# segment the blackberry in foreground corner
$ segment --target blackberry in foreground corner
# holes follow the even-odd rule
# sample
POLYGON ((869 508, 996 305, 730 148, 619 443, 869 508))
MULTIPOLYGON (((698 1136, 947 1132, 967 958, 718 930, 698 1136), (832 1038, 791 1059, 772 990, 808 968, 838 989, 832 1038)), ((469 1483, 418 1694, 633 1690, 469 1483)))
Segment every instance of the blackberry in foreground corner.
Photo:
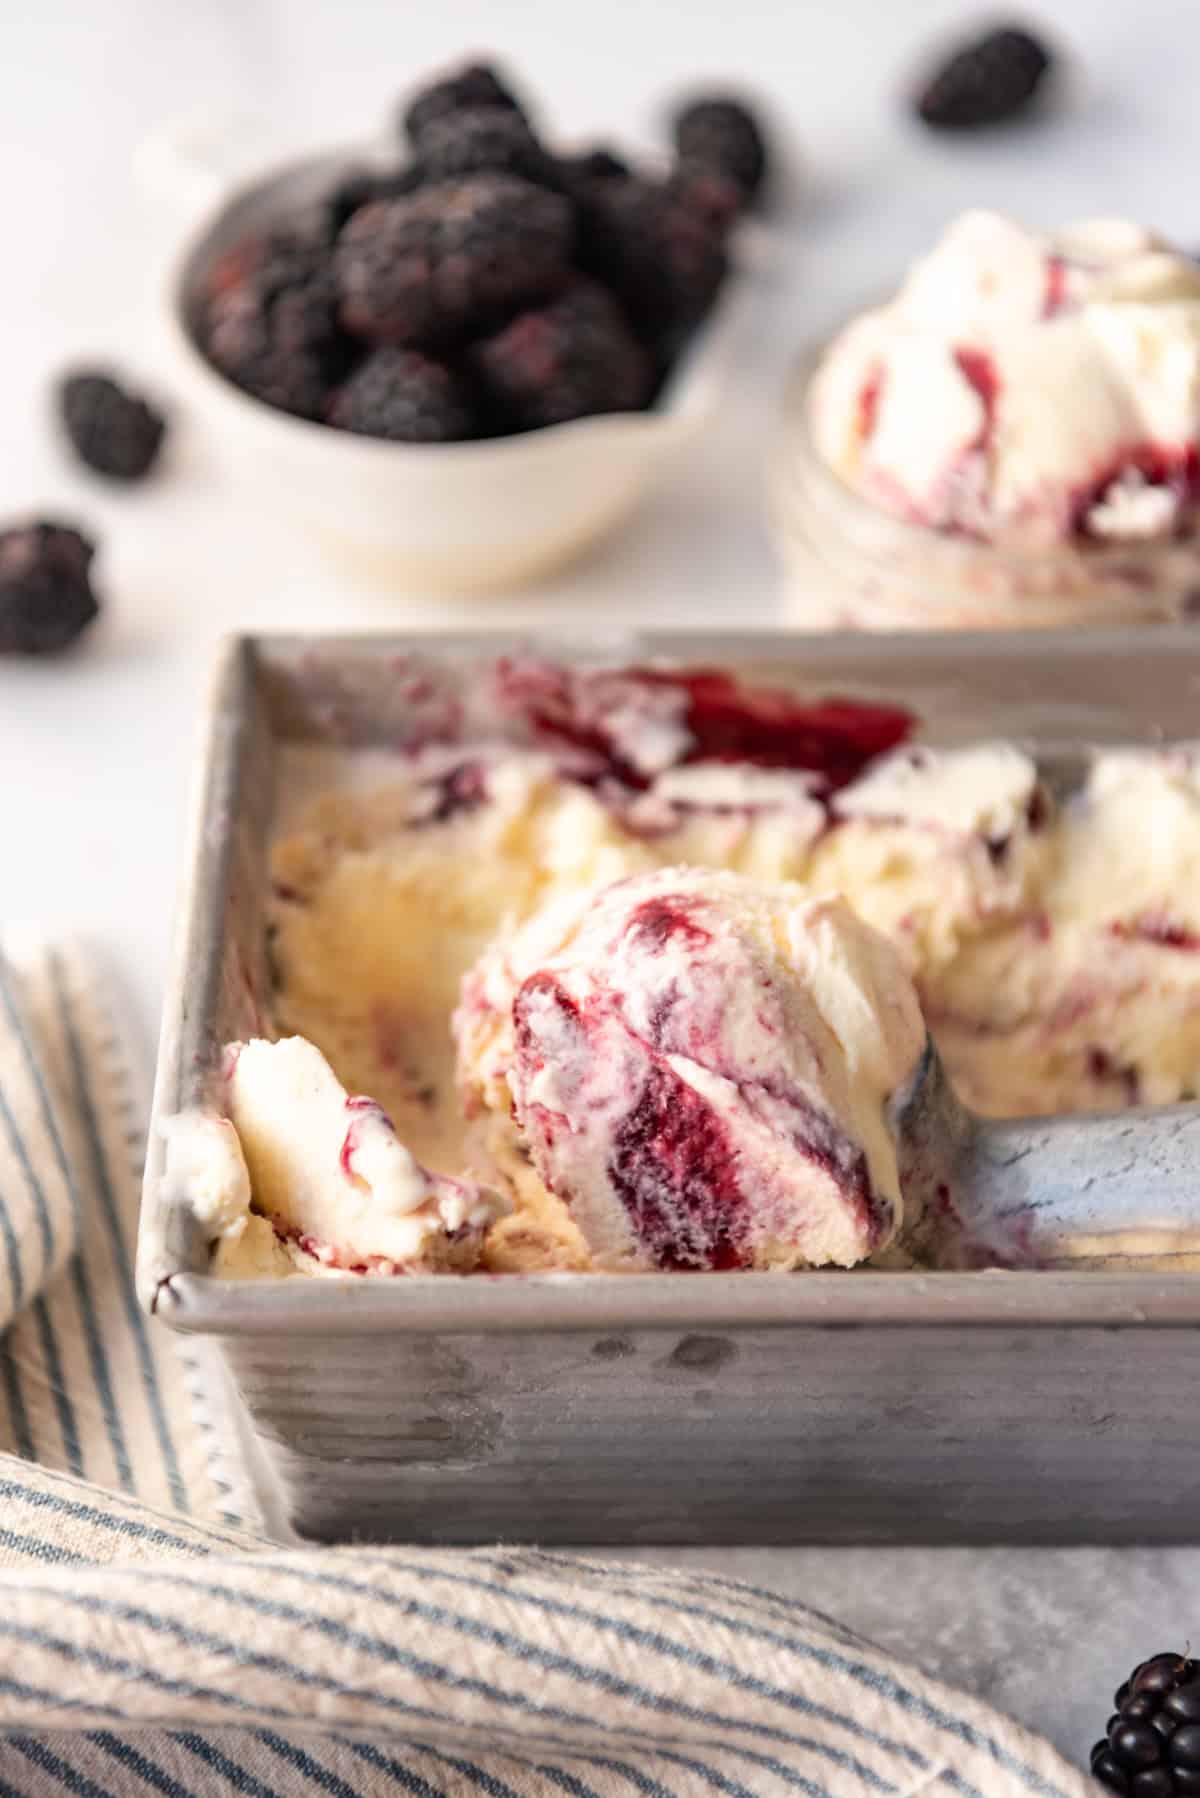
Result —
POLYGON ((1028 108, 1053 63, 1049 52, 1033 35, 1024 30, 1012 27, 997 29, 961 47, 931 77, 916 100, 916 111, 924 123, 938 130, 965 130, 1004 122, 1028 108))
POLYGON ((462 379, 446 366, 414 351, 386 348, 372 352, 333 398, 328 415, 330 423, 349 432, 397 441, 430 443, 462 440, 479 434, 471 394, 462 379))
POLYGON ((1090 1762, 1092 1776, 1109 1790, 1135 1798, 1167 1798, 1200 1793, 1200 1662, 1174 1654, 1159 1654, 1140 1664, 1114 1695, 1115 1714, 1109 1719, 1106 1735, 1092 1747, 1090 1762))
POLYGON ((486 171, 509 173, 543 185, 557 186, 556 166, 521 114, 508 108, 491 106, 460 110, 431 121, 421 135, 415 150, 416 166, 425 181, 447 180, 486 171))
POLYGON ((158 457, 165 431, 165 419, 142 399, 126 391, 114 379, 102 373, 80 371, 67 376, 58 384, 58 409, 67 435, 80 460, 91 469, 114 480, 130 482, 144 478, 158 457))
POLYGON ((451 114, 478 107, 501 108, 523 116, 523 108, 492 66, 485 64, 471 64, 422 88, 406 106, 402 116, 402 127, 409 140, 415 147, 429 126, 451 114))
POLYGON ((484 329, 497 312, 544 296, 565 274, 571 243, 571 210, 563 197, 512 175, 481 174, 426 187, 407 199, 368 205, 354 214, 338 240, 333 265, 345 328, 370 342, 423 345, 454 338, 477 326, 484 329))
POLYGON ((694 99, 676 112, 673 121, 673 139, 679 157, 706 166, 736 182, 748 199, 753 198, 761 187, 767 173, 768 153, 763 131, 753 115, 743 103, 727 96, 710 96, 694 99))
POLYGON ((649 359, 636 340, 616 303, 604 289, 581 279, 557 300, 542 309, 523 313, 492 337, 474 347, 471 358, 499 429, 520 430, 550 425, 597 413, 638 409, 648 401, 651 377, 649 359))
POLYGON ((0 531, 0 654, 32 656, 54 655, 66 649, 98 614, 99 606, 91 585, 89 571, 95 544, 73 528, 44 520, 0 531))

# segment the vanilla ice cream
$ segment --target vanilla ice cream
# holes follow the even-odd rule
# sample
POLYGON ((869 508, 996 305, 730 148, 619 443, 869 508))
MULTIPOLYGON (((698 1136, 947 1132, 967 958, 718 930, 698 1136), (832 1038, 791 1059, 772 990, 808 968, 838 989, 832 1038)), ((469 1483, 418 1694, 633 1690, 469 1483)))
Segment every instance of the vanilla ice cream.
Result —
POLYGON ((231 1055, 212 1108, 174 1121, 167 1150, 168 1183, 207 1231, 219 1272, 333 1274, 471 1268, 500 1273, 660 1265, 801 1265, 904 1256, 885 1094, 904 1076, 914 991, 955 1089, 975 1110, 1003 1116, 1168 1102, 1200 1093, 1200 748, 1113 750, 1055 768, 1055 798, 1028 753, 1000 741, 944 749, 903 741, 911 722, 897 710, 748 690, 712 671, 669 675, 626 670, 593 683, 527 662, 477 686, 478 719, 440 712, 436 735, 399 752, 286 749, 288 808, 271 849, 270 993, 262 996, 264 1040, 231 1055), (693 1140, 725 1147, 687 1160, 693 1140))
POLYGON ((1008 744, 986 744, 941 754, 921 746, 881 758, 858 780, 833 798, 831 826, 814 845, 806 880, 815 888, 848 893, 864 918, 888 934, 926 988, 972 938, 1025 914, 1036 892, 1051 850, 1053 806, 1031 758, 1008 744))
POLYGON ((196 1109, 168 1119, 162 1130, 165 1138, 164 1180, 172 1201, 189 1207, 212 1241, 236 1240, 246 1230, 253 1190, 238 1132, 229 1118, 196 1109))
POLYGON ((504 1129, 518 1132, 546 1186, 565 1201, 596 1266, 613 1268, 713 1268, 854 1265, 891 1241, 901 1220, 901 1194, 887 1101, 914 1073, 926 1035, 916 995, 893 950, 838 898, 809 900, 796 887, 692 868, 676 868, 621 881, 536 915, 513 943, 467 982, 496 1001, 492 1034, 480 1031, 469 998, 462 1011, 462 1077, 504 1129), (482 1040, 487 1048, 477 1077, 471 1057, 482 1040))
POLYGON ((808 401, 813 442, 828 467, 872 504, 915 524, 989 540, 1047 546, 1071 537, 1110 543, 1166 539, 1192 529, 1200 485, 1200 266, 1133 223, 1093 220, 1055 235, 1039 235, 995 214, 976 210, 961 216, 910 273, 891 302, 859 316, 834 339, 814 376, 808 401))
POLYGON ((930 1022, 961 1093, 980 1109, 996 1113, 1110 1110, 1133 1104, 1165 1104, 1200 1096, 1200 745, 1114 752, 1098 756, 1084 785, 1058 818, 1030 907, 1013 915, 1007 928, 978 934, 924 991, 930 1022))
MULTIPOLYGON (((506 1208, 498 1195, 472 1181, 431 1174, 417 1162, 376 1100, 348 1094, 319 1050, 301 1038, 258 1040, 231 1046, 226 1075, 228 1116, 239 1140, 256 1210, 271 1226, 274 1236, 325 1267, 377 1273, 467 1271, 478 1262, 485 1231, 506 1208)), ((250 1235, 254 1274, 261 1271, 261 1227, 250 1235)), ((232 1248, 223 1256, 225 1272, 236 1272, 239 1257, 232 1248)), ((226 1225, 222 1234, 235 1242, 246 1233, 226 1225)))

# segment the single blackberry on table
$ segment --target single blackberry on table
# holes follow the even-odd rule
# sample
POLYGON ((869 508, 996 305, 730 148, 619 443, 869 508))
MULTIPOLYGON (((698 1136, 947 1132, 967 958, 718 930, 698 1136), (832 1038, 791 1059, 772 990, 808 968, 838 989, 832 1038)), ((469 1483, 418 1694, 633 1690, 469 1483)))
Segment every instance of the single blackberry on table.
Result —
POLYGON ((934 129, 964 130, 1001 123, 1019 114, 1030 105, 1052 67, 1051 53, 1035 36, 1019 27, 998 28, 966 44, 951 55, 928 80, 916 98, 915 109, 921 120, 934 129))
POLYGON ((696 97, 676 111, 672 123, 673 141, 679 158, 705 165, 736 182, 748 200, 753 198, 761 188, 768 170, 768 148, 762 127, 744 103, 725 94, 696 97))
POLYGON ((577 198, 578 239, 577 256, 580 266, 615 293, 639 333, 654 343, 674 339, 697 323, 713 302, 727 269, 726 231, 685 187, 633 177, 592 182, 585 197, 577 198))
POLYGON ((110 479, 128 482, 139 480, 149 472, 159 455, 166 427, 164 418, 142 398, 129 392, 107 373, 80 370, 63 377, 57 389, 58 410, 68 438, 82 463, 110 479))
POLYGON ((90 567, 96 546, 85 536, 69 526, 45 520, 0 530, 0 654, 32 656, 53 655, 65 650, 97 616, 100 606, 91 584, 90 567))
POLYGON ((495 106, 459 110, 429 123, 415 149, 415 165, 426 182, 449 180, 482 172, 509 173, 546 186, 558 186, 559 178, 555 161, 540 144, 521 113, 495 106))
POLYGON ((415 147, 429 126, 450 114, 479 107, 502 108, 523 116, 523 107, 491 65, 477 62, 424 86, 408 103, 402 114, 402 129, 415 147))
POLYGON ((442 442, 466 439, 478 434, 476 411, 468 384, 448 366, 412 350, 385 348, 373 351, 334 396, 328 412, 329 423, 347 431, 395 441, 442 442))
POLYGON ((1131 1798, 1171 1798, 1200 1793, 1200 1662, 1172 1653, 1162 1653, 1140 1664, 1114 1694, 1115 1713, 1109 1720, 1106 1735, 1093 1746, 1090 1759, 1092 1776, 1108 1789, 1131 1798))
POLYGON ((550 305, 520 314, 497 333, 474 346, 470 356, 498 429, 530 429, 596 413, 638 409, 648 401, 651 384, 650 362, 611 295, 591 281, 580 279, 550 305))
POLYGON ((482 174, 426 187, 407 199, 369 205, 355 214, 339 238, 333 262, 345 328, 370 342, 428 346, 486 327, 496 314, 544 296, 565 277, 572 242, 572 212, 565 198, 510 174, 482 174))
POLYGON ((337 294, 328 247, 307 237, 278 233, 269 238, 248 241, 220 258, 209 273, 200 326, 201 343, 213 363, 242 389, 267 403, 301 417, 319 417, 327 390, 343 374, 350 352, 338 321, 337 294))

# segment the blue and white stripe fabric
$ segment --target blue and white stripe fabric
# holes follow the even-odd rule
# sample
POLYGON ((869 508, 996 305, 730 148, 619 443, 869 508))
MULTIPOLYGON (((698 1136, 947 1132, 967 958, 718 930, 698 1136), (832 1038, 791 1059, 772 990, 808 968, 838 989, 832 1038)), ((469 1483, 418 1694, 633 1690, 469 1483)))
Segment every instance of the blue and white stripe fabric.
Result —
POLYGON ((732 1581, 529 1550, 427 1551, 364 1548, 289 1550, 108 1498, 61 1475, 6 1467, 10 1526, 0 1594, 0 1792, 67 1791, 124 1798, 129 1794, 282 1793, 575 1794, 577 1798, 715 1793, 741 1798, 790 1793, 829 1798, 945 1793, 948 1798, 1080 1798, 1090 1787, 1045 1745, 979 1704, 900 1666, 802 1605, 732 1581))
POLYGON ((14 972, 0 960, 0 1039, 15 1051, 6 1056, 0 1094, 0 1167, 3 1171, 3 1204, 0 1208, 0 1330, 4 1330, 28 1304, 36 1303, 42 1290, 79 1247, 81 1228, 79 1194, 71 1169, 75 1145, 64 1145, 62 1133, 65 1108, 57 1091, 51 1091, 52 1072, 45 1058, 33 1052, 34 1028, 25 993, 14 972))
POLYGON ((178 1511, 257 1524, 258 1512, 244 1476, 227 1451, 234 1438, 220 1409, 220 1387, 204 1377, 203 1349, 180 1343, 145 1317, 134 1294, 133 1269, 148 1079, 135 1051, 136 1033, 121 1027, 118 994, 94 948, 80 943, 23 944, 9 932, 0 959, 0 1330, 17 1316, 0 1340, 0 1449, 178 1511))
POLYGON ((805 1605, 731 1580, 524 1549, 282 1548, 256 1531, 251 1498, 225 1453, 234 1436, 202 1369, 181 1359, 180 1339, 141 1323, 130 1284, 136 1189, 137 1108, 104 998, 84 954, 66 948, 5 972, 0 1029, 0 1091, 7 1102, 0 1166, 7 1304, 20 1311, 0 1345, 0 1567, 0 1797, 73 1793, 78 1798, 312 1798, 404 1793, 426 1798, 558 1798, 806 1795, 810 1798, 1082 1798, 1095 1788, 1044 1743, 979 1703, 900 1665, 805 1605))

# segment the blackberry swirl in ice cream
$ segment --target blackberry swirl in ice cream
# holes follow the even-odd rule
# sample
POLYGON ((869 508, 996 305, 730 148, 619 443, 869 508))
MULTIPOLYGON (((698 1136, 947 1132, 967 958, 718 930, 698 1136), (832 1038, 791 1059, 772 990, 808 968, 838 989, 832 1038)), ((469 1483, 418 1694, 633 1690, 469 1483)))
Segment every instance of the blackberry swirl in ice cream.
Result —
MULTIPOLYGON (((502 1198, 474 1182, 429 1173, 401 1142, 389 1117, 375 1099, 346 1093, 317 1047, 301 1038, 257 1040, 230 1046, 224 1068, 225 1102, 241 1154, 232 1158, 228 1141, 222 1144, 227 1181, 220 1203, 211 1207, 219 1222, 218 1271, 227 1257, 260 1273, 300 1270, 375 1274, 468 1271, 478 1264, 485 1232, 506 1209, 502 1198)), ((175 1137, 189 1140, 176 1121, 175 1137)))
POLYGON ((888 1101, 914 1074, 926 1035, 916 994, 894 950, 839 898, 808 900, 797 887, 696 868, 675 868, 623 880, 552 905, 467 977, 459 1019, 463 1079, 480 1105, 495 1104, 494 1130, 517 1135, 549 1190, 565 1201, 597 1267, 697 1269, 855 1265, 893 1240, 902 1211, 895 1145, 886 1114, 888 1101))
POLYGON ((211 1112, 175 1121, 167 1167, 212 1241, 222 1273, 424 1274, 897 1265, 912 1249, 890 1117, 928 1027, 956 1092, 975 1111, 998 1117, 1167 1103, 1200 1095, 1200 758, 1194 746, 1099 752, 1057 798, 1022 748, 993 741, 942 749, 911 740, 917 722, 899 709, 837 699, 808 703, 707 670, 581 669, 502 663, 453 704, 434 693, 428 731, 400 749, 287 748, 289 803, 271 852, 271 992, 214 1084, 211 1112))
POLYGON ((1200 267, 1141 228, 1120 220, 1091 221, 1045 238, 995 214, 971 211, 956 221, 929 255, 917 263, 892 302, 855 319, 829 347, 813 382, 809 404, 816 443, 827 464, 872 502, 918 524, 995 539, 1015 536, 1047 544, 1078 534, 1098 540, 1163 538, 1191 527, 1200 493, 1200 267))
POLYGON ((857 315, 825 347, 790 412, 778 465, 776 508, 783 546, 815 557, 810 598, 820 602, 820 568, 831 572, 836 615, 856 624, 996 627, 1172 615, 1200 583, 1196 525, 1200 502, 1200 265, 1142 228, 1124 220, 1092 220, 1046 236, 990 212, 972 211, 953 222, 886 303, 857 315))

